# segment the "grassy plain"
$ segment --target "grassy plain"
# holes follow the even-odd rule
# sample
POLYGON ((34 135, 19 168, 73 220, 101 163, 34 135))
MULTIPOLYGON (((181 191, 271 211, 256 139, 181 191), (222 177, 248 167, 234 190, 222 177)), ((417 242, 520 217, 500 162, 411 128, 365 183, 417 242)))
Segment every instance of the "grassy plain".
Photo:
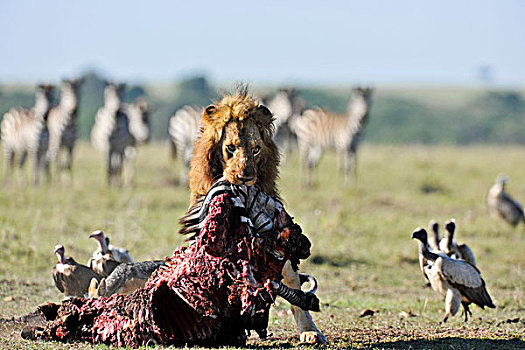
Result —
MULTIPOLYGON (((317 325, 328 336, 329 348, 475 349, 510 349, 525 348, 525 226, 514 228, 488 217, 485 206, 485 195, 499 172, 510 176, 509 191, 518 199, 525 200, 525 148, 508 146, 380 146, 365 144, 360 151, 358 177, 345 185, 335 169, 335 154, 326 154, 318 170, 318 185, 311 190, 302 186, 298 157, 293 155, 282 165, 279 186, 287 208, 313 242, 312 256, 302 264, 301 269, 315 275, 320 284, 321 312, 314 314, 317 325), (439 323, 444 313, 444 303, 433 291, 426 287, 417 262, 417 244, 409 236, 417 226, 426 226, 432 217, 442 223, 452 217, 457 220, 457 241, 468 243, 476 255, 479 267, 497 307, 493 310, 482 310, 473 305, 473 318, 466 325, 458 313, 445 326, 439 323), (366 308, 376 310, 375 315, 361 318, 359 313, 366 308)), ((18 175, 0 189, 0 349, 28 348, 35 349, 108 349, 102 345, 27 342, 19 337, 20 325, 12 319, 33 311, 38 304, 62 299, 51 278, 51 268, 55 263, 54 244, 63 243, 68 254, 85 263, 96 245, 88 236, 94 229, 103 229, 116 244, 127 246, 136 261, 164 257, 184 241, 178 234, 178 218, 186 211, 189 191, 175 182, 181 164, 170 161, 168 144, 150 144, 138 150, 136 182, 134 188, 110 188, 106 186, 101 156, 82 142, 77 149, 73 181, 69 184, 58 181, 38 187, 25 186, 18 175)), ((300 345, 294 322, 286 304, 281 301, 272 309, 269 330, 273 335, 265 342, 251 337, 249 347, 288 348, 300 345)))

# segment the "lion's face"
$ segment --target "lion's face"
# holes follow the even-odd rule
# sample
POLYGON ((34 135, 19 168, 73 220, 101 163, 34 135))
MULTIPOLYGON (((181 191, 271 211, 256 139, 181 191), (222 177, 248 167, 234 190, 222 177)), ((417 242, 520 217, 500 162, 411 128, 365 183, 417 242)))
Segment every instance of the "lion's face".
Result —
POLYGON ((262 190, 271 196, 277 196, 275 181, 278 173, 279 155, 278 149, 273 140, 273 117, 270 111, 250 96, 245 91, 230 96, 226 96, 220 101, 204 109, 202 119, 202 131, 196 142, 189 176, 192 204, 200 195, 205 195, 211 186, 219 177, 223 176, 230 182, 234 184, 259 185, 262 190))
POLYGON ((253 120, 249 120, 241 123, 236 121, 232 121, 226 124, 223 133, 223 139, 221 147, 222 152, 223 174, 228 182, 235 184, 244 184, 251 186, 257 182, 257 164, 261 157, 261 153, 266 154, 262 151, 265 145, 260 132, 256 124, 253 120))

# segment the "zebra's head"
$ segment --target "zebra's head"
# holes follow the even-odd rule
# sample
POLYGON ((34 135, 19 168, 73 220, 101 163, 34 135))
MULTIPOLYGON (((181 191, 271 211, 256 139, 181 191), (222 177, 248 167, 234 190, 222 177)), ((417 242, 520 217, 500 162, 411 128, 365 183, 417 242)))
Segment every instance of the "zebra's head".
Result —
POLYGON ((37 98, 41 98, 45 99, 48 103, 51 103, 53 99, 54 95, 55 86, 54 85, 46 84, 38 84, 35 93, 37 98))
POLYGON ((113 82, 105 82, 104 95, 104 105, 109 108, 116 110, 119 108, 121 101, 121 97, 123 92, 125 88, 125 84, 121 83, 120 84, 113 82))
POLYGON ((63 91, 66 91, 78 96, 80 88, 84 82, 85 78, 81 78, 77 79, 63 79, 62 82, 62 87, 63 91))
POLYGON ((246 87, 241 87, 235 94, 226 96, 220 101, 204 109, 202 120, 202 131, 196 143, 189 176, 193 201, 197 196, 205 194, 218 177, 224 176, 229 183, 236 184, 243 184, 251 186, 257 183, 262 190, 273 197, 277 195, 275 182, 278 172, 279 155, 277 147, 273 140, 273 116, 269 110, 248 94, 246 87))

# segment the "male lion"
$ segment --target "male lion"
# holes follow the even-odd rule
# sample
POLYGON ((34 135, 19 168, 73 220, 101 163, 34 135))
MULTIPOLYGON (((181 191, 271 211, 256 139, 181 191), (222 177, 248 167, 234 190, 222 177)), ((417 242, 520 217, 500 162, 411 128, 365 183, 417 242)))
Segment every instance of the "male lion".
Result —
MULTIPOLYGON (((202 116, 202 130, 196 142, 189 175, 190 197, 190 207, 194 205, 200 197, 205 196, 212 185, 223 175, 228 182, 235 184, 244 184, 250 186, 256 184, 267 194, 278 198, 276 180, 278 175, 279 151, 273 140, 274 127, 272 114, 265 106, 261 105, 249 94, 246 86, 240 86, 235 94, 224 96, 222 100, 204 109, 202 116)), ((301 342, 318 343, 326 343, 326 338, 316 327, 309 312, 292 305, 291 308, 300 333, 301 342)), ((300 282, 297 265, 288 260, 283 270, 284 284, 295 289, 300 289, 300 282)))

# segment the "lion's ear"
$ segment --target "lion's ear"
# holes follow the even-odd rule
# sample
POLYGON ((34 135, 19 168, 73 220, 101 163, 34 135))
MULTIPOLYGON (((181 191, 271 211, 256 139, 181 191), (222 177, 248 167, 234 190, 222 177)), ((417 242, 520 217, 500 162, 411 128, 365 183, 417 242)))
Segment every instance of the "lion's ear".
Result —
POLYGON ((272 123, 273 121, 273 115, 269 109, 265 106, 261 104, 257 107, 257 111, 260 117, 259 117, 262 122, 267 125, 272 123))
POLYGON ((273 122, 274 118, 271 112, 267 107, 263 105, 259 105, 256 110, 256 117, 257 123, 266 143, 273 138, 274 128, 273 122))
POLYGON ((209 122, 212 121, 217 110, 216 106, 214 105, 210 105, 204 109, 203 114, 203 118, 205 122, 209 122))

